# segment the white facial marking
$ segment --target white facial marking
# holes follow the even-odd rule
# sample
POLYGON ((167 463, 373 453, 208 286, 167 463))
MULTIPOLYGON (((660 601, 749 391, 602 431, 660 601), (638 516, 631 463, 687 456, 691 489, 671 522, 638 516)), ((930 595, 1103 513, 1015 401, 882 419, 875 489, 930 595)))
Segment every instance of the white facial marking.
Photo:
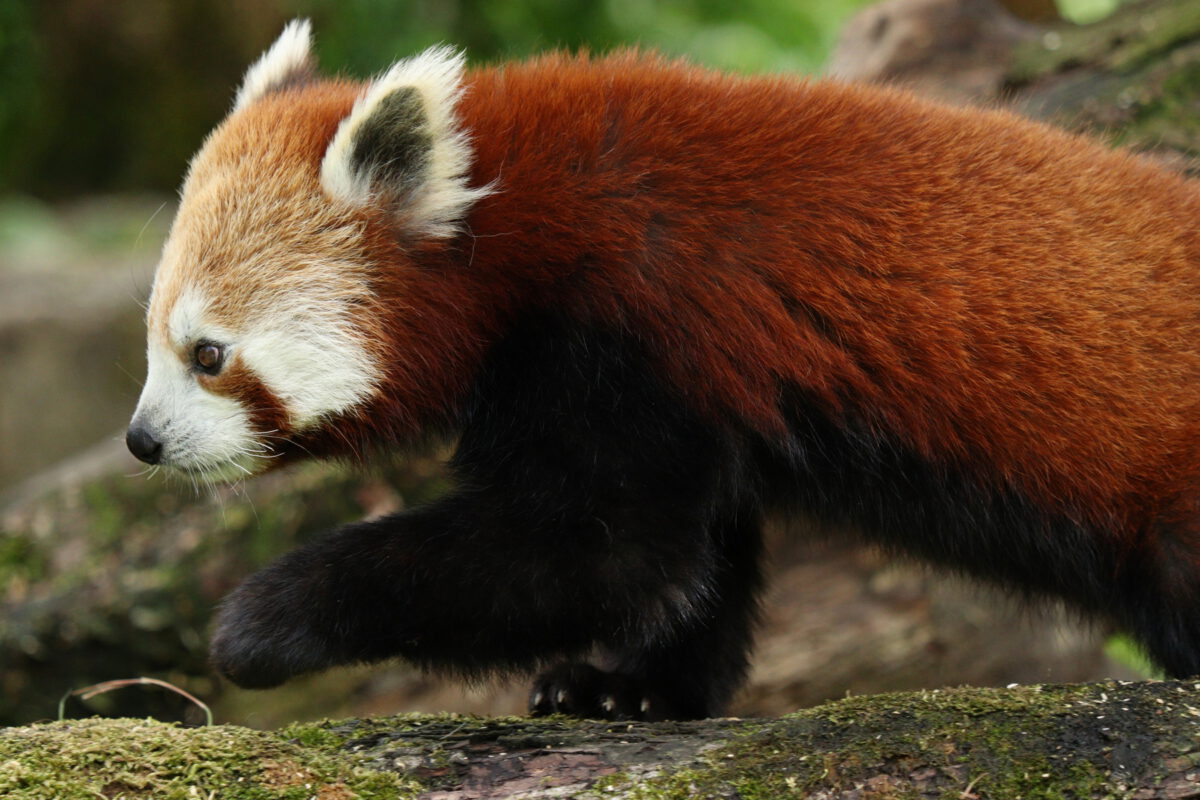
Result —
POLYGON ((244 362, 285 407, 293 430, 305 430, 322 418, 354 407, 371 395, 378 378, 378 370, 350 325, 351 309, 344 303, 329 299, 314 298, 308 303, 305 298, 292 296, 263 304, 264 314, 253 320, 243 339, 240 352, 244 362))
POLYGON ((256 471, 254 461, 262 449, 251 428, 249 415, 238 401, 212 393, 201 386, 189 363, 180 358, 178 349, 189 348, 202 339, 223 344, 229 340, 229 333, 204 322, 205 302, 193 293, 181 295, 171 312, 167 326, 170 343, 152 334, 149 342, 147 379, 134 415, 163 446, 161 464, 217 479, 229 479, 256 471))
POLYGON ((207 302, 197 290, 183 290, 171 309, 166 325, 170 342, 163 342, 152 334, 148 352, 148 378, 135 414, 163 445, 162 464, 223 478, 260 471, 267 448, 259 436, 276 432, 256 432, 252 426, 253 411, 232 398, 213 393, 203 386, 191 366, 180 359, 178 352, 189 353, 201 340, 222 346, 226 364, 238 358, 284 406, 291 430, 302 431, 326 416, 353 407, 370 395, 377 380, 376 367, 352 332, 345 304, 304 297, 265 298, 255 306, 261 313, 248 315, 245 330, 231 331, 211 321, 207 302))
POLYGON ((195 290, 181 293, 172 308, 168 320, 168 333, 172 344, 179 346, 204 340, 226 345, 233 337, 230 332, 205 321, 208 304, 195 290))
POLYGON ((340 125, 326 152, 321 168, 321 184, 330 197, 354 207, 366 206, 377 199, 378 193, 371 170, 358 169, 353 162, 354 139, 359 126, 371 117, 382 100, 399 89, 414 88, 421 99, 431 143, 430 157, 424 181, 404 200, 404 222, 414 233, 434 237, 452 236, 469 206, 492 191, 492 187, 470 188, 466 183, 472 156, 468 136, 459 128, 454 108, 460 96, 464 56, 447 47, 433 47, 414 57, 398 62, 373 82, 340 125))
POLYGON ((294 20, 287 24, 278 39, 248 70, 234 102, 234 111, 239 110, 284 83, 295 73, 312 68, 311 45, 311 23, 307 20, 294 20))

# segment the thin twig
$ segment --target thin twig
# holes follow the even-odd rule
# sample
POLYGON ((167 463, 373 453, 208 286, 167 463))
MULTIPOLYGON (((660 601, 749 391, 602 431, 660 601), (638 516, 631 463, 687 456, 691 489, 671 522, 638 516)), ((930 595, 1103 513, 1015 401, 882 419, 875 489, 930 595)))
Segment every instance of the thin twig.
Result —
POLYGON ((206 716, 206 725, 213 726, 213 715, 211 709, 203 702, 185 690, 170 683, 154 678, 141 677, 137 678, 112 680, 77 689, 70 690, 62 696, 59 702, 58 711, 58 720, 62 721, 65 717, 65 703, 72 696, 78 696, 82 700, 89 700, 98 695, 133 685, 153 685, 170 690, 184 697, 201 708, 206 716))

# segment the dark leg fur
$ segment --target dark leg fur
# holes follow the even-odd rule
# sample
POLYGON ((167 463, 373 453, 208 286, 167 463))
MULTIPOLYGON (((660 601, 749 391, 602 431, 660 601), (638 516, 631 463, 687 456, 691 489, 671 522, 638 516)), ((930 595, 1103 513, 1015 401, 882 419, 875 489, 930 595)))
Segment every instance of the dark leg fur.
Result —
POLYGON ((1086 516, 1065 502, 1054 512, 1031 502, 1017 490, 978 471, 950 463, 932 464, 919 458, 897 438, 881 433, 882 426, 850 418, 833 421, 799 392, 792 393, 793 435, 790 447, 771 456, 776 466, 767 472, 774 495, 786 497, 833 527, 855 529, 887 548, 992 581, 1034 597, 1057 596, 1088 613, 1114 622, 1144 644, 1151 658, 1172 677, 1200 675, 1200 532, 1196 504, 1179 503, 1183 510, 1165 514, 1174 521, 1129 542, 1129 532, 1093 526, 1079 521, 1086 516))
POLYGON ((243 686, 271 686, 297 674, 338 664, 398 657, 466 675, 533 668, 553 660, 577 658, 598 648, 616 657, 612 675, 574 667, 557 670, 553 695, 600 698, 571 708, 604 716, 702 717, 717 712, 743 678, 758 578, 759 514, 740 448, 728 435, 683 414, 678 400, 665 395, 628 342, 547 323, 514 336, 497 350, 471 404, 454 464, 460 489, 429 507, 346 528, 289 554, 247 580, 223 605, 213 646, 213 660, 222 673, 243 686), (605 709, 607 695, 623 698, 605 709))
POLYGON ((588 664, 574 663, 560 665, 540 675, 531 693, 530 708, 535 715, 560 713, 616 719, 678 719, 703 718, 720 713, 745 677, 761 579, 759 567, 761 540, 760 520, 752 510, 713 526, 714 540, 722 552, 713 577, 717 602, 711 603, 707 612, 647 646, 632 644, 620 648, 606 659, 613 670, 605 673, 588 664))
POLYGON ((1137 549, 1126 556, 1121 573, 1112 588, 1110 616, 1139 640, 1152 660, 1170 677, 1182 679, 1200 675, 1200 535, 1196 531, 1196 503, 1177 503, 1183 510, 1172 510, 1160 517, 1158 525, 1137 549))

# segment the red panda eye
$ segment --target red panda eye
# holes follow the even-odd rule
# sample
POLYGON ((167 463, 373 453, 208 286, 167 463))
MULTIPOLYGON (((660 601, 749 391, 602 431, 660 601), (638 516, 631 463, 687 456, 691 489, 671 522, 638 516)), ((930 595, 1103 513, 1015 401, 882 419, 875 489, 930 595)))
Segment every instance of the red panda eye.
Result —
POLYGON ((222 364, 223 358, 223 352, 220 346, 210 343, 202 343, 197 345, 194 354, 194 362, 199 369, 210 374, 216 374, 222 364))

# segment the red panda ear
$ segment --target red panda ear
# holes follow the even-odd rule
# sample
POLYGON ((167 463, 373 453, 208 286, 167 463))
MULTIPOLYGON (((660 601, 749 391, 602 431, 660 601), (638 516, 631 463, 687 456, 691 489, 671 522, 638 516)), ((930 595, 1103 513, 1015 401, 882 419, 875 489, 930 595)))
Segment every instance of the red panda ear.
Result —
POLYGON ((311 51, 311 26, 309 21, 296 19, 287 24, 278 39, 247 71, 234 103, 234 112, 267 94, 287 88, 304 84, 312 80, 315 72, 311 51))
POLYGON ((321 167, 321 185, 332 199, 356 207, 379 204, 389 205, 401 227, 416 235, 438 238, 453 235, 470 205, 490 190, 466 186, 471 157, 468 137, 459 127, 454 107, 462 91, 463 56, 442 46, 398 63, 373 82, 340 125, 326 152, 321 167))

